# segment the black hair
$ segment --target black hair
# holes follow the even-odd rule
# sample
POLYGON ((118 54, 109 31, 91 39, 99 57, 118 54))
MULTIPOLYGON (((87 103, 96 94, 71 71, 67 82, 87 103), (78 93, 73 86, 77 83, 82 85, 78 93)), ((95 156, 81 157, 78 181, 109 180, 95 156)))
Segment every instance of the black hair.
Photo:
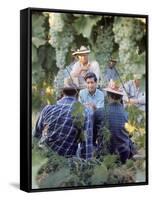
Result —
POLYGON ((123 96, 118 94, 110 93, 112 92, 107 92, 108 97, 109 96, 114 100, 121 100, 123 96))
POLYGON ((67 96, 78 96, 79 90, 74 89, 70 88, 71 89, 63 89, 62 93, 67 96))
POLYGON ((86 82, 87 79, 93 78, 95 82, 97 82, 97 78, 95 74, 92 72, 88 72, 84 78, 86 82))

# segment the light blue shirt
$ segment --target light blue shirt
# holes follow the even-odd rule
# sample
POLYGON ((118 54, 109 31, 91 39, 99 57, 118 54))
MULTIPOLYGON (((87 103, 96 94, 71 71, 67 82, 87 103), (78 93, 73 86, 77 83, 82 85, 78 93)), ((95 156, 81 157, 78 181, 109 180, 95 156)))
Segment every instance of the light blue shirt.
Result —
MULTIPOLYGON (((137 99, 138 101, 138 103, 136 105, 139 109, 145 111, 145 103, 146 105, 145 97, 146 99, 145 94, 146 93, 139 88, 136 88, 136 86, 133 80, 131 80, 127 82, 124 86, 125 86, 125 90, 122 92, 124 93, 123 100, 126 101, 128 100, 128 97, 133 99, 137 99), (127 95, 126 93, 127 91, 127 95)), ((126 106, 125 102, 124 105, 126 106)))
POLYGON ((112 79, 113 80, 117 80, 118 79, 118 75, 115 69, 116 68, 111 68, 108 66, 107 66, 104 73, 104 80, 108 82, 112 79))
POLYGON ((82 89, 84 90, 80 90, 79 96, 79 100, 82 104, 91 103, 95 104, 95 105, 97 109, 99 108, 103 108, 104 106, 104 93, 98 89, 97 88, 95 92, 92 96, 89 92, 88 89, 82 89))

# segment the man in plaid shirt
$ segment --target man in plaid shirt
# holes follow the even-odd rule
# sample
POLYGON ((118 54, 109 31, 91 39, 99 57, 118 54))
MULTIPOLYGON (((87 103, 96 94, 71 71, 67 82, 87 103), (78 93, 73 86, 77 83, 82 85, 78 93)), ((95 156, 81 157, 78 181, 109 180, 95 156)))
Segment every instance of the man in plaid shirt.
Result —
POLYGON ((101 124, 102 126, 106 125, 110 131, 111 135, 110 140, 110 151, 113 155, 113 153, 118 154, 122 163, 125 163, 127 159, 129 159, 133 157, 136 152, 135 146, 131 140, 126 129, 125 130, 125 125, 128 121, 128 114, 121 103, 121 100, 123 96, 123 92, 116 85, 110 86, 110 83, 108 87, 104 89, 107 93, 108 101, 108 105, 106 109, 100 110, 99 116, 97 120, 95 123, 100 126, 101 124))
POLYGON ((83 128, 84 138, 83 142, 78 140, 80 134, 79 129, 73 122, 72 114, 71 113, 73 105, 77 102, 78 94, 79 91, 77 87, 74 83, 69 83, 64 86, 63 90, 63 94, 64 96, 54 105, 47 105, 42 111, 37 121, 34 133, 34 137, 36 137, 42 140, 45 138, 44 141, 52 150, 63 156, 68 157, 76 156, 78 151, 78 143, 80 147, 79 153, 81 154, 79 156, 84 159, 88 160, 92 158, 93 154, 93 143, 92 145, 93 132, 92 115, 90 111, 86 109, 84 113, 85 117, 84 127, 83 128))

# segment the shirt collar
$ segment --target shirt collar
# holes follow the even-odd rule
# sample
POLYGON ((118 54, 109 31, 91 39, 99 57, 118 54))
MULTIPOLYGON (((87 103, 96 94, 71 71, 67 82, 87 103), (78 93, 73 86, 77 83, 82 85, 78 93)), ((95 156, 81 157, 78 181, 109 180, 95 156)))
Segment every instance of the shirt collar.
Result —
POLYGON ((72 96, 74 97, 70 96, 65 96, 61 98, 61 99, 57 101, 57 104, 70 104, 74 102, 75 102, 79 101, 75 98, 77 97, 72 96))
POLYGON ((95 92, 93 95, 90 94, 88 90, 87 89, 87 93, 88 95, 94 97, 92 96, 96 96, 97 92, 97 88, 95 92))

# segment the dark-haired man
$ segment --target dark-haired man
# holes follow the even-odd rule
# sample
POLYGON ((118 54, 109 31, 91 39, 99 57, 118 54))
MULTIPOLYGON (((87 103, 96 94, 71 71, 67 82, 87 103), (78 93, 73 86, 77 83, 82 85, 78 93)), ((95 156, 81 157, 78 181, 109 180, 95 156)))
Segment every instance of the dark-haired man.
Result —
MULTIPOLYGON (((79 101, 92 111, 92 112, 94 116, 94 120, 99 117, 100 112, 100 108, 101 110, 104 106, 104 93, 98 89, 97 88, 97 79, 96 75, 92 72, 88 72, 84 78, 86 83, 86 89, 80 90, 79 97, 79 101)), ((97 130, 96 125, 94 122, 94 127, 93 140, 94 146, 96 146, 97 130)))
POLYGON ((85 118, 83 130, 84 132, 84 141, 79 142, 81 141, 78 140, 79 134, 79 127, 76 126, 73 120, 72 113, 73 105, 77 102, 78 102, 77 98, 78 98, 79 89, 77 87, 74 83, 70 83, 66 82, 64 86, 63 91, 63 97, 54 105, 47 105, 42 111, 37 121, 34 133, 34 137, 40 138, 40 142, 41 140, 54 151, 61 155, 65 157, 72 157, 77 155, 78 145, 79 143, 80 148, 79 153, 80 151, 80 157, 87 160, 92 158, 93 148, 92 141, 93 129, 92 120, 92 116, 90 112, 86 109, 84 115, 85 113, 85 118), (43 137, 46 139, 43 141, 43 137))
POLYGON ((113 80, 114 81, 118 80, 118 78, 119 78, 117 73, 115 69, 115 68, 117 61, 115 59, 111 58, 110 59, 106 68, 105 67, 104 76, 104 81, 105 81, 104 85, 108 84, 109 82, 109 81, 113 80))

